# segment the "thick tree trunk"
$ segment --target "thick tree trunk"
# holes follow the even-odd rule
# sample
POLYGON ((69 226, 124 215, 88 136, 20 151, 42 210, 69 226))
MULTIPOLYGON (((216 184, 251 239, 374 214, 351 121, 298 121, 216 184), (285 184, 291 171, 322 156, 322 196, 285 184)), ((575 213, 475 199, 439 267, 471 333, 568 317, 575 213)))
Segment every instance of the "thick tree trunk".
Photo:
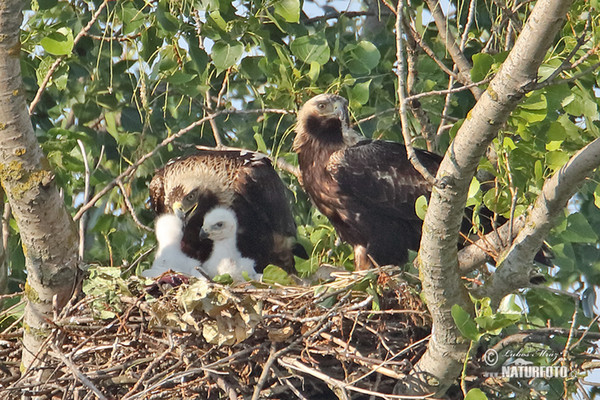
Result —
MULTIPOLYGON (((421 245, 418 259, 424 295, 433 319, 433 330, 427 351, 415 367, 409 379, 397 385, 396 392, 406 394, 444 393, 460 374, 469 346, 469 341, 461 336, 451 315, 451 308, 455 303, 471 313, 473 307, 460 276, 456 246, 469 186, 480 159, 500 128, 523 97, 536 84, 538 69, 562 24, 571 2, 567 0, 538 0, 514 47, 498 73, 469 114, 447 152, 438 171, 437 179, 444 184, 434 188, 424 223, 421 245)), ((532 260, 520 260, 527 263, 532 260)))
POLYGON ((25 289, 27 304, 24 320, 24 330, 22 367, 26 368, 32 365, 50 328, 47 321, 52 320, 54 304, 59 310, 67 302, 73 291, 77 268, 77 246, 78 238, 75 225, 66 210, 53 181, 54 176, 47 160, 42 153, 33 130, 26 107, 20 72, 20 27, 22 19, 23 0, 5 0, 0 3, 0 179, 20 231, 23 249, 25 255, 28 276, 25 289))

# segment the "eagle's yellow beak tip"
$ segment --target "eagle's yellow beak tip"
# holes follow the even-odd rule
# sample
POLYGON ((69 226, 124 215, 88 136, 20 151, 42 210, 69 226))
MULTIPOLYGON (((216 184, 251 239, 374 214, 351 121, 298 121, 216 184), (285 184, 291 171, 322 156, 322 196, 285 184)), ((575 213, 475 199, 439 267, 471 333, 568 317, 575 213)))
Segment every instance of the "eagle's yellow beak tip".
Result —
POLYGON ((186 217, 186 214, 183 205, 180 201, 176 201, 172 206, 173 213, 179 218, 183 221, 185 221, 186 217))

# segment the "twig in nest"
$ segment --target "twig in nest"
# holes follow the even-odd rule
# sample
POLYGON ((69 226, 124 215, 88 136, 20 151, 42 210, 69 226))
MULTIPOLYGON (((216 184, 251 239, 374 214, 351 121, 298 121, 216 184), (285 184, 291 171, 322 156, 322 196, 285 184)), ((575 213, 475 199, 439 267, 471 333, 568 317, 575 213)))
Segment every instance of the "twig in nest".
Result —
POLYGON ((73 374, 82 384, 88 388, 101 400, 108 400, 100 390, 94 385, 90 379, 89 379, 62 353, 54 343, 51 343, 51 347, 56 354, 59 359, 70 369, 73 374))
POLYGON ((386 394, 372 391, 351 385, 331 377, 320 371, 312 368, 299 361, 295 358, 286 356, 278 360, 278 363, 284 367, 308 374, 317 378, 332 386, 341 390, 345 393, 347 390, 378 397, 385 399, 419 399, 432 398, 433 394, 422 396, 414 396, 386 394))

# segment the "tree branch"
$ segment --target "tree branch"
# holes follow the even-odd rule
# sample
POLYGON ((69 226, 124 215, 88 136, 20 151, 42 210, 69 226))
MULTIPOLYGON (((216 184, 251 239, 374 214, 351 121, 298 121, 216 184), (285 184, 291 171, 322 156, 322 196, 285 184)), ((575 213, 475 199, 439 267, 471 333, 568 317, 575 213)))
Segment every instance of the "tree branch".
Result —
MULTIPOLYGON (((460 278, 456 245, 470 183, 482 156, 502 125, 529 89, 535 84, 538 69, 561 26, 571 2, 560 0, 538 0, 525 27, 500 70, 469 114, 447 152, 438 170, 437 179, 443 184, 433 188, 423 227, 421 245, 417 260, 421 274, 424 295, 433 319, 432 338, 426 352, 410 374, 419 384, 406 389, 400 381, 398 390, 425 393, 433 392, 442 393, 456 379, 468 350, 468 342, 460 334, 451 315, 451 308, 455 303, 468 311, 472 311, 473 305, 460 278)), ((441 33, 447 27, 438 25, 441 33)), ((440 24, 438 9, 436 23, 440 24)), ((436 10, 432 0, 427 1, 436 10)))
POLYGON ((396 72, 398 79, 398 84, 397 93, 400 106, 399 114, 401 119, 402 133, 404 140, 408 158, 412 165, 432 187, 436 182, 434 177, 421 163, 417 157, 412 144, 412 140, 408 126, 406 107, 406 101, 405 64, 403 44, 403 39, 402 20, 404 0, 398 0, 396 15, 396 45, 397 67, 396 72))
POLYGON ((545 182, 541 193, 525 218, 522 228, 499 264, 495 274, 477 291, 475 295, 491 297, 493 304, 498 304, 504 296, 518 289, 529 286, 529 272, 533 258, 542 245, 545 238, 569 200, 585 180, 600 164, 600 139, 596 139, 576 153, 564 166, 545 182))

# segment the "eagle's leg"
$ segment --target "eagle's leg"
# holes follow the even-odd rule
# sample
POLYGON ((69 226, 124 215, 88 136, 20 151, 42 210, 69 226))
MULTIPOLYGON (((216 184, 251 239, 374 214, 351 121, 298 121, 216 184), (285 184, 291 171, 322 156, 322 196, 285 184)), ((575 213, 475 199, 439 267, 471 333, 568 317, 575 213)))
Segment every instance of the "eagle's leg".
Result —
POLYGON ((374 267, 368 255, 366 247, 359 245, 354 245, 354 258, 355 270, 358 271, 370 269, 374 267))

